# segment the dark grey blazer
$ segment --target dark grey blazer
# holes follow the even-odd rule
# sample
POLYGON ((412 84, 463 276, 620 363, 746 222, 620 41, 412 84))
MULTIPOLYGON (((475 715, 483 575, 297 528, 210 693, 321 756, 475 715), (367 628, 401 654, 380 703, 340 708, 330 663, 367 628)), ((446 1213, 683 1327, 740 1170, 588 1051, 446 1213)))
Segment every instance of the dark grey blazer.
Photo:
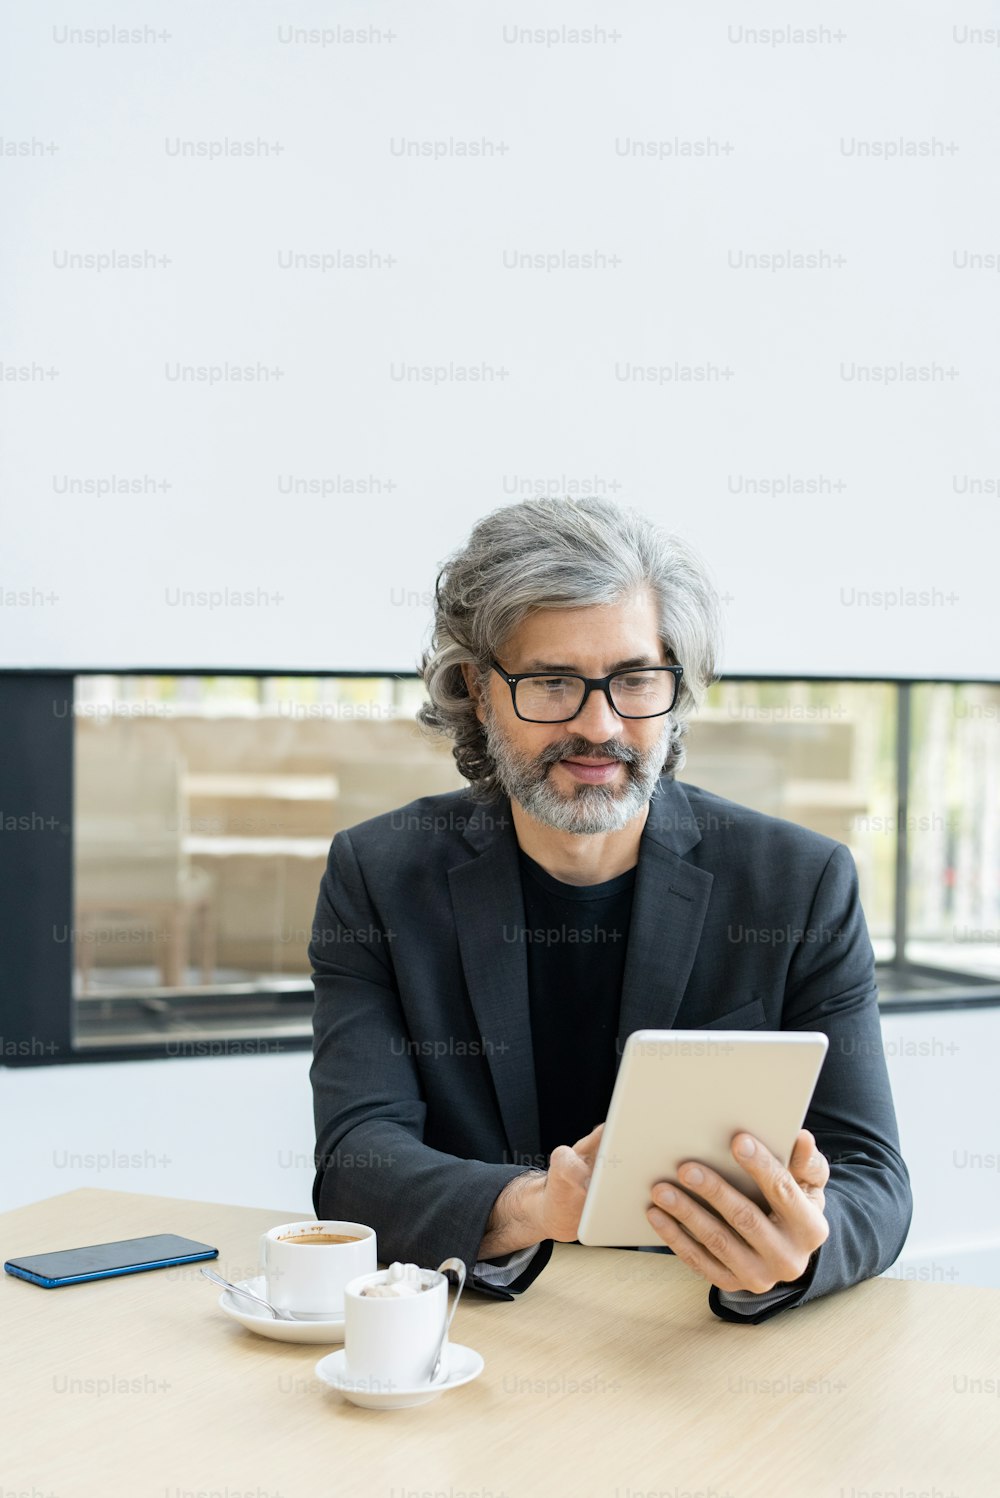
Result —
MULTIPOLYGON (((511 937, 525 926, 515 830, 507 800, 483 807, 462 790, 424 798, 335 834, 321 885, 309 949, 315 988, 312 1081, 316 1135, 314 1209, 318 1217, 365 1221, 377 1230, 380 1258, 432 1265, 457 1254, 472 1270, 495 1198, 524 1167, 541 1165, 530 1027, 525 943, 511 937)), ((912 1209, 881 1042, 872 953, 850 850, 834 840, 664 777, 653 796, 640 845, 623 984, 617 1056, 631 1031, 641 1028, 817 1029, 828 1034, 830 1046, 806 1123, 832 1164, 825 1206, 831 1231, 797 1295, 777 1308, 798 1304, 872 1276, 893 1263, 906 1237, 912 1209)), ((713 1287, 709 1304, 723 1318, 745 1320, 721 1307, 713 1287)), ((538 1271, 552 1252, 547 1243, 532 1262, 538 1271)), ((471 1287, 510 1299, 473 1276, 471 1287)))

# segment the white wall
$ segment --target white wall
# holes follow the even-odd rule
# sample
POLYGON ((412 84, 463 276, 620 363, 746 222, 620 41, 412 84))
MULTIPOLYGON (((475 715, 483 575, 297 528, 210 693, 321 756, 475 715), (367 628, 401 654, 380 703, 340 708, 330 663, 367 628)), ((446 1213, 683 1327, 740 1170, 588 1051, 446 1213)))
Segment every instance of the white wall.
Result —
POLYGON ((530 492, 606 492, 690 536, 709 560, 728 609, 729 672, 996 677, 992 619, 998 532, 996 408, 996 51, 968 31, 996 23, 995 7, 848 3, 815 14, 790 4, 665 7, 651 0, 587 11, 557 0, 540 10, 437 0, 421 6, 164 0, 118 15, 141 39, 100 44, 84 31, 106 17, 57 0, 43 12, 16 7, 4 20, 5 286, 13 292, 3 353, 9 436, 3 481, 15 515, 5 523, 0 665, 414 669, 437 565, 481 513, 530 492), (273 372, 249 382, 173 379, 177 369, 230 366, 273 372), (749 27, 822 26, 820 40, 749 41, 749 27), (746 269, 741 256, 817 255, 819 268, 746 269), (930 371, 931 378, 858 383, 854 366, 930 371), (622 378, 628 366, 670 371, 676 363, 711 375, 700 380, 622 378), (264 143, 253 156, 178 155, 180 141, 210 153, 229 141, 264 143), (141 268, 101 269, 69 258, 138 255, 141 268), (487 155, 408 155, 408 142, 433 152, 487 141, 487 155), (753 495, 746 486, 790 479, 800 493, 753 495), (329 270, 282 267, 286 255, 328 257, 329 270), (517 39, 518 24, 556 29, 555 43, 517 39), (579 24, 603 28, 595 42, 562 39, 579 24), (319 493, 282 494, 287 479, 317 482, 319 493), (424 366, 449 372, 441 381, 397 375, 424 366), (346 268, 344 257, 375 254, 376 268, 346 268), (523 254, 555 269, 510 267, 523 254))
MULTIPOLYGON (((292 1055, 110 1063, 0 1071, 0 1136, 19 1145, 6 1151, 2 1211, 85 1185, 288 1211, 290 1220, 311 1216, 313 1130, 308 1051, 292 1055)), ((884 1018, 883 1036, 905 1157, 912 1177, 915 1205, 911 1234, 893 1273, 936 1282, 1000 1284, 1000 1123, 995 1102, 995 1058, 1000 1048, 1000 1008, 884 1018), (993 1165, 975 1164, 975 1157, 990 1155, 993 1165)))
POLYGON ((4 1137, 19 1144, 6 1153, 2 1209, 86 1186, 251 1206, 282 1208, 311 1218, 314 1140, 308 1051, 281 1055, 235 1055, 0 1070, 0 1112, 4 1137))
POLYGON ((915 1210, 908 1240, 894 1272, 932 1281, 1000 1285, 1000 1113, 996 1100, 996 1058, 1000 1044, 1000 1008, 986 1007, 882 1017, 883 1041, 899 1126, 902 1152, 911 1176, 915 1210))

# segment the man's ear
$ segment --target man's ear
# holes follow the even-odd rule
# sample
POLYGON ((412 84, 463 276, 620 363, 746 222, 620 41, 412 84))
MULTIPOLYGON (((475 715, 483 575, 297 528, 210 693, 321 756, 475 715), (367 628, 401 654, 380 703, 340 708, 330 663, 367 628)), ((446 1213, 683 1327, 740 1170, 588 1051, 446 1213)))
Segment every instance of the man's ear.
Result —
POLYGON ((475 704, 477 717, 481 723, 484 719, 481 694, 476 684, 474 665, 463 662, 461 668, 466 687, 470 697, 475 704))

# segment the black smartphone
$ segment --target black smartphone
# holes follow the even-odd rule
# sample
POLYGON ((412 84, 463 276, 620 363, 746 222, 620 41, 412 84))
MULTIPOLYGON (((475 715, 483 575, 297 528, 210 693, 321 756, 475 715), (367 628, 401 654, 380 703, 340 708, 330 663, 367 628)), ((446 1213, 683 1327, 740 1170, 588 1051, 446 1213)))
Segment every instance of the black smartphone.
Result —
POLYGON ((54 1288, 70 1284, 216 1258, 219 1249, 173 1234, 156 1235, 20 1257, 6 1261, 3 1268, 6 1272, 46 1288, 54 1288))

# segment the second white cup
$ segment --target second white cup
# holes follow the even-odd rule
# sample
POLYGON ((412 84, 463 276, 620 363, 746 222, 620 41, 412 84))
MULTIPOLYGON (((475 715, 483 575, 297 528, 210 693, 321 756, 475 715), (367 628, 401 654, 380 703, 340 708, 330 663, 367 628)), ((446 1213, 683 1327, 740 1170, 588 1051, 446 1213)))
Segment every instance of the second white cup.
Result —
MULTIPOLYGON (((426 1288, 417 1295, 398 1298, 369 1297, 360 1293, 367 1285, 387 1280, 388 1270, 360 1276, 346 1284, 344 1295, 344 1351, 349 1380, 373 1392, 391 1392, 428 1385, 434 1359, 445 1327, 448 1305, 448 1279, 436 1270, 421 1269, 421 1277, 426 1288)), ((442 1351, 442 1370, 447 1370, 447 1340, 442 1351)))

